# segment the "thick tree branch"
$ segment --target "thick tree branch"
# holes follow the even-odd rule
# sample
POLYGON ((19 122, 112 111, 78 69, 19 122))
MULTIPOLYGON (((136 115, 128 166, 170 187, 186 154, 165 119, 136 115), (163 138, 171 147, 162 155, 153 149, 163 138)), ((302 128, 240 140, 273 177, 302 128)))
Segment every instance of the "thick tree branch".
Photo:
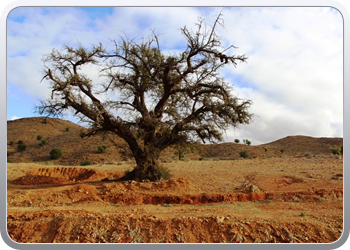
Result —
POLYGON ((127 178, 140 180, 145 178, 160 179, 159 173, 154 169, 155 162, 161 151, 170 146, 200 139, 204 142, 208 141, 213 142, 222 140, 221 133, 231 126, 248 123, 252 116, 248 111, 252 101, 246 100, 241 100, 233 96, 230 86, 219 74, 219 69, 227 65, 235 66, 240 62, 244 62, 248 59, 243 55, 229 55, 229 50, 237 48, 232 45, 226 48, 221 48, 221 41, 217 30, 219 26, 224 24, 220 13, 212 26, 207 25, 204 19, 199 19, 196 31, 190 31, 186 26, 181 29, 181 33, 187 41, 187 48, 181 53, 166 55, 161 50, 159 37, 153 33, 152 37, 138 42, 134 39, 122 38, 119 42, 113 39, 114 49, 110 51, 106 51, 101 44, 94 46, 89 50, 80 45, 76 48, 65 46, 62 51, 54 50, 43 58, 45 68, 43 80, 48 80, 51 85, 51 98, 42 102, 38 110, 40 114, 57 115, 63 114, 65 110, 74 110, 76 116, 91 123, 92 127, 84 136, 93 136, 99 133, 108 131, 117 135, 124 140, 130 149, 137 163, 137 167, 127 178), (98 67, 100 77, 98 84, 83 73, 86 66, 98 67))

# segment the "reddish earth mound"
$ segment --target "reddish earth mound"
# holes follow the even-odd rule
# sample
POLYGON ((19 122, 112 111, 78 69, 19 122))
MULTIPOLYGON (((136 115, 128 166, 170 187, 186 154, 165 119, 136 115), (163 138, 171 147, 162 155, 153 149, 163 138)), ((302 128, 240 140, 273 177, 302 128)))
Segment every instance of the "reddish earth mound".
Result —
POLYGON ((64 168, 41 168, 29 172, 24 176, 17 179, 12 182, 13 184, 22 185, 30 185, 53 184, 65 184, 73 182, 77 182, 86 181, 90 179, 94 175, 96 175, 96 171, 91 169, 68 168, 64 168))
POLYGON ((41 168, 30 171, 24 176, 23 176, 11 182, 14 184, 19 185, 31 185, 54 184, 66 184, 70 183, 90 181, 96 178, 98 174, 95 170, 91 169, 71 167, 72 168, 60 167, 55 168, 41 168))
POLYGON ((262 193, 255 193, 251 194, 227 194, 223 195, 219 194, 213 194, 191 195, 183 195, 179 196, 173 195, 161 195, 151 194, 139 195, 136 197, 132 195, 120 195, 106 196, 102 197, 104 201, 120 204, 155 204, 153 205, 162 204, 191 204, 193 205, 204 204, 221 202, 244 201, 257 201, 264 200, 271 195, 266 194, 262 193))
POLYGON ((55 210, 51 210, 43 212, 35 212, 28 215, 17 212, 11 214, 8 218, 8 228, 10 237, 16 242, 59 243, 69 242, 74 243, 303 243, 332 242, 339 237, 339 232, 331 229, 340 226, 340 222, 327 221, 328 226, 313 223, 306 220, 302 221, 294 219, 288 222, 283 222, 266 219, 260 219, 255 217, 243 218, 232 215, 224 216, 190 216, 185 212, 186 216, 162 218, 154 215, 137 215, 123 212, 119 213, 107 214, 83 210, 79 211, 55 210))

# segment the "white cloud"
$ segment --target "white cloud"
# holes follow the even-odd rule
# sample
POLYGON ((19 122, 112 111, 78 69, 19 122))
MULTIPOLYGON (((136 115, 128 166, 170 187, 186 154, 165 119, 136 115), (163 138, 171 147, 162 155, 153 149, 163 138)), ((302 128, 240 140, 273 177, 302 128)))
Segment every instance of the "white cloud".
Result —
POLYGON ((256 114, 255 124, 243 126, 241 130, 235 132, 243 136, 250 136, 253 141, 255 137, 257 144, 289 135, 302 134, 313 136, 343 136, 342 128, 343 114, 343 77, 342 24, 340 14, 327 8, 283 8, 276 12, 271 9, 253 10, 236 15, 229 15, 226 24, 232 26, 233 32, 227 35, 227 39, 232 41, 237 40, 234 45, 239 46, 239 51, 248 51, 249 59, 247 65, 238 65, 237 69, 231 72, 225 70, 226 75, 238 73, 239 77, 250 84, 241 89, 238 84, 235 89, 243 97, 254 100, 252 112, 256 114))
POLYGON ((13 116, 9 119, 12 120, 21 119, 21 117, 13 116))
MULTIPOLYGON (((247 64, 239 64, 237 68, 229 67, 222 70, 223 75, 235 85, 235 91, 243 98, 249 98, 254 102, 251 110, 256 116, 252 124, 242 126, 234 131, 228 131, 228 138, 250 139, 253 144, 265 143, 288 135, 301 134, 315 136, 343 136, 343 32, 342 17, 337 11, 329 8, 293 8, 233 8, 223 9, 225 28, 220 30, 224 46, 234 45, 240 48, 230 51, 235 54, 246 54, 249 58, 247 64)), ((154 28, 156 33, 162 34, 160 38, 161 46, 168 51, 175 52, 185 45, 185 40, 180 34, 180 28, 184 26, 193 27, 197 20, 198 15, 203 14, 210 24, 222 8, 136 8, 115 8, 113 13, 93 20, 81 9, 65 8, 42 8, 16 9, 12 16, 26 16, 22 24, 8 19, 8 84, 14 85, 29 95, 37 97, 48 97, 50 93, 47 83, 41 83, 43 65, 41 59, 42 55, 50 52, 53 47, 59 49, 65 44, 76 45, 79 40, 85 47, 102 42, 112 49, 108 39, 117 39, 124 32, 130 38, 150 34, 150 29, 154 28)), ((83 69, 91 78, 97 79, 97 69, 83 69)))

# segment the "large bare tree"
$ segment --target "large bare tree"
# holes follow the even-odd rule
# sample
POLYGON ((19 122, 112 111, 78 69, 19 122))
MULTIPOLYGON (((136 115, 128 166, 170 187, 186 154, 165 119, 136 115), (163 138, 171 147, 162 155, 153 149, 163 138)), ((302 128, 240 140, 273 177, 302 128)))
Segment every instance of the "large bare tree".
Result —
POLYGON ((81 136, 92 136, 100 132, 107 132, 115 133, 127 143, 135 159, 137 166, 122 179, 140 181, 146 179, 153 181, 161 180, 161 174, 157 167, 157 160, 161 152, 168 147, 186 141, 198 139, 204 142, 217 142, 222 140, 222 133, 231 126, 236 127, 240 124, 248 124, 252 117, 248 110, 252 103, 251 100, 243 100, 233 95, 231 85, 220 76, 219 69, 227 65, 236 66, 238 62, 244 62, 248 59, 243 55, 228 55, 229 51, 234 50, 234 45, 223 47, 217 30, 223 23, 221 13, 211 27, 200 17, 194 31, 186 27, 181 28, 181 33, 187 41, 187 46, 182 53, 165 54, 160 48, 158 36, 154 33, 149 39, 143 39, 139 42, 123 37, 118 40, 113 40, 113 49, 108 51, 101 44, 88 49, 80 45, 75 48, 66 46, 60 51, 54 50, 43 57, 45 68, 44 78, 50 82, 52 91, 51 97, 42 101, 37 111, 42 115, 60 116, 67 110, 72 109, 81 120, 90 121, 92 125, 88 133, 81 136), (89 64, 100 69, 99 74, 104 79, 94 83, 83 71, 89 64))

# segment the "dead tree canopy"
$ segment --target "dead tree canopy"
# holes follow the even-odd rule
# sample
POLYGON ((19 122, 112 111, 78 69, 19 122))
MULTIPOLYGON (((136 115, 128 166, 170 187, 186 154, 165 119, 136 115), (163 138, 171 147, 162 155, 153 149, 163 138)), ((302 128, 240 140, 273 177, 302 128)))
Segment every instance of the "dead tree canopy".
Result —
POLYGON ((88 133, 81 136, 92 136, 99 132, 107 132, 115 133, 127 143, 136 161, 137 167, 124 178, 139 180, 148 179, 154 181, 162 177, 155 164, 161 151, 182 141, 199 139, 203 142, 217 142, 222 140, 222 134, 227 128, 249 123, 252 116, 247 110, 252 104, 251 100, 243 100, 233 95, 232 86, 221 77, 218 70, 225 66, 235 66, 240 62, 246 62, 247 58, 243 55, 229 55, 229 51, 236 50, 235 46, 222 47, 217 30, 222 24, 222 16, 218 15, 213 25, 209 26, 204 19, 199 19, 195 30, 191 30, 186 27, 181 28, 181 33, 188 43, 183 52, 170 54, 160 50, 159 36, 154 33, 151 37, 138 42, 124 37, 112 41, 113 49, 108 51, 102 44, 87 49, 80 45, 75 48, 65 45, 61 51, 54 49, 42 58, 45 68, 43 80, 49 80, 52 93, 48 100, 42 100, 37 109, 40 114, 59 116, 71 109, 80 120, 91 122, 91 127, 88 133), (99 69, 99 78, 95 82, 84 73, 92 66, 99 69))

